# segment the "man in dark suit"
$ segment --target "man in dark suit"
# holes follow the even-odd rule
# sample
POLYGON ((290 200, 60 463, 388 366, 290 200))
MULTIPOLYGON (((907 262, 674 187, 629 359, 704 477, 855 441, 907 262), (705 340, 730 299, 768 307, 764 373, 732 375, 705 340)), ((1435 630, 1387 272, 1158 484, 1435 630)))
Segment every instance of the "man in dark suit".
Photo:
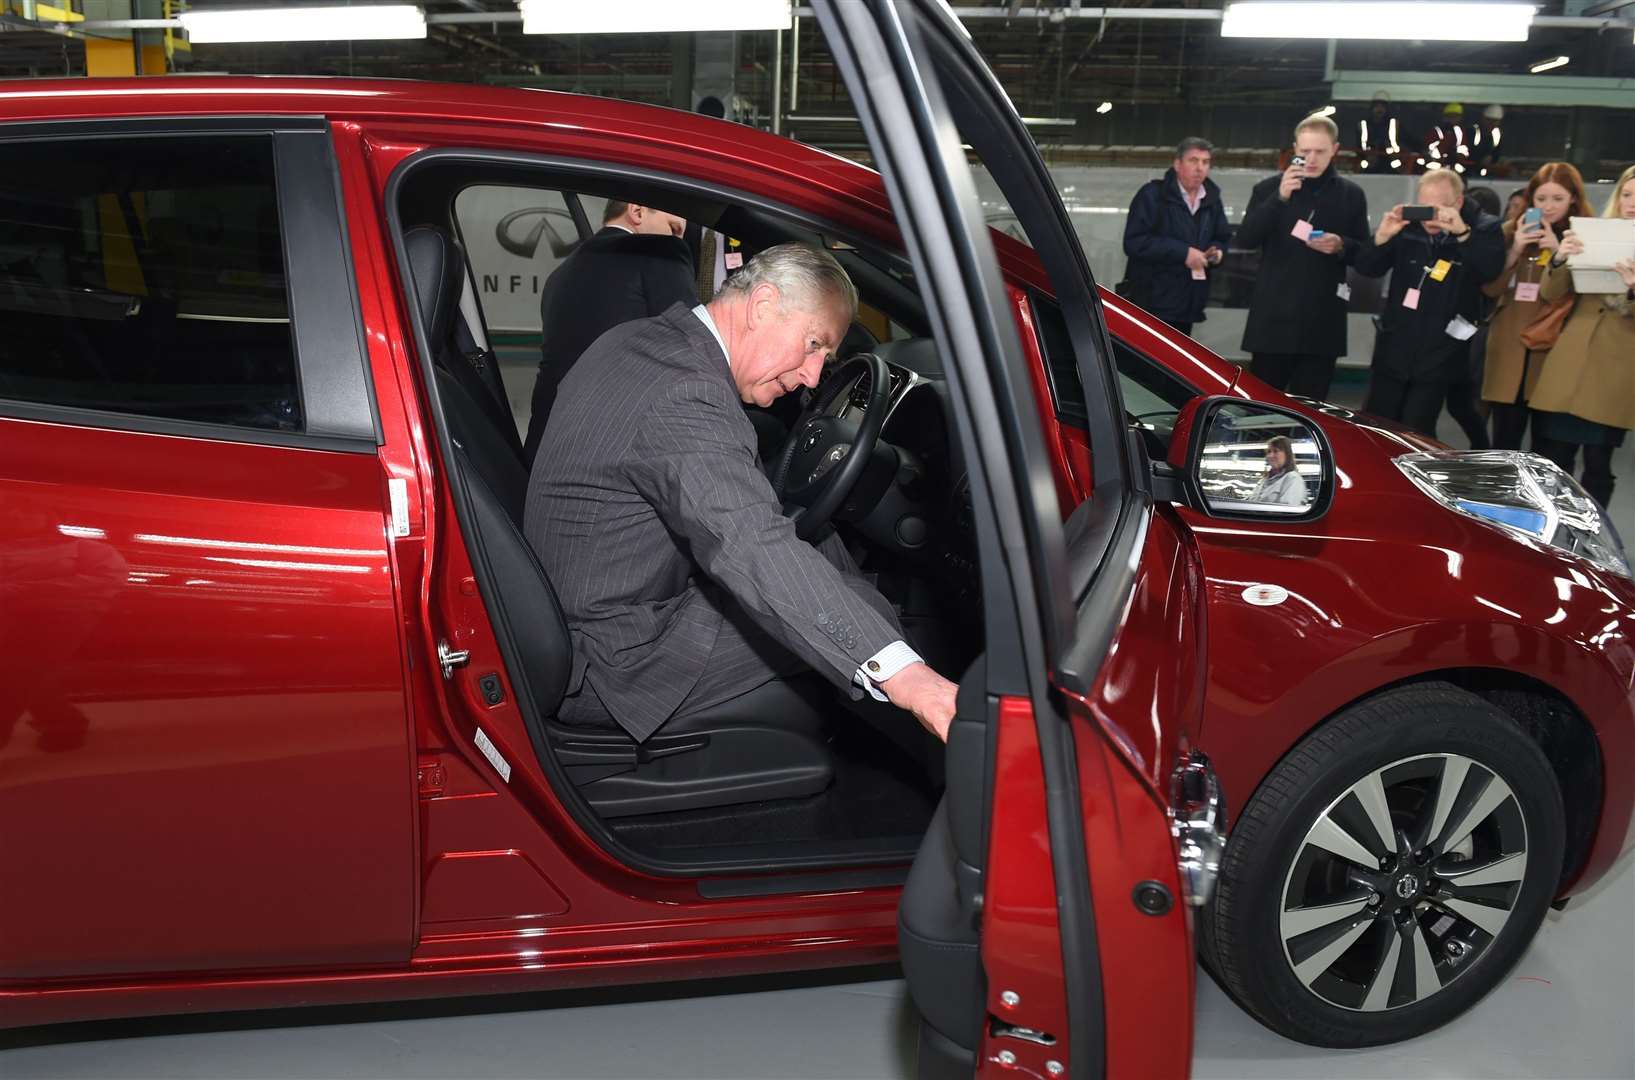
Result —
POLYGON ((660 314, 676 302, 696 303, 692 256, 682 237, 686 220, 656 209, 619 201, 609 201, 604 211, 603 229, 580 245, 548 278, 542 293, 542 358, 533 393, 531 415, 524 445, 524 458, 531 466, 561 382, 589 346, 605 332, 625 322, 660 314))
POLYGON ((1233 246, 1262 251, 1241 347, 1251 355, 1251 373, 1279 390, 1320 400, 1328 397, 1338 358, 1347 354, 1349 289, 1346 271, 1369 241, 1366 198, 1360 186, 1338 175, 1335 159, 1338 149, 1338 127, 1325 115, 1311 115, 1295 128, 1294 151, 1300 162, 1256 184, 1233 246))
POLYGON ((854 319, 857 293, 829 253, 803 244, 783 244, 759 253, 707 307, 676 304, 661 316, 625 324, 598 339, 562 382, 558 415, 543 437, 526 500, 524 531, 556 589, 572 636, 573 661, 560 718, 569 724, 617 723, 639 742, 672 718, 714 707, 778 677, 810 667, 859 697, 865 691, 911 712, 926 728, 944 739, 954 711, 955 685, 931 670, 905 642, 889 603, 859 575, 836 536, 815 547, 798 538, 757 459, 755 433, 742 405, 766 405, 800 386, 816 386, 824 363, 854 319))
POLYGON ((1213 146, 1201 137, 1188 137, 1178 145, 1173 165, 1161 180, 1152 180, 1139 189, 1131 204, 1122 242, 1127 259, 1123 294, 1183 334, 1190 335, 1195 324, 1203 319, 1209 292, 1207 269, 1220 264, 1231 235, 1219 187, 1209 179, 1213 146))

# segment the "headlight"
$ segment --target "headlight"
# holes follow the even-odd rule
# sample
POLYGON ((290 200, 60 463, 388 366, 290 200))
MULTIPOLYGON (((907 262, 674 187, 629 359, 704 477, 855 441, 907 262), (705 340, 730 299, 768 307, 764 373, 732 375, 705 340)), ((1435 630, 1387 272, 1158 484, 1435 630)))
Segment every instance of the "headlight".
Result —
POLYGON ((1627 577, 1632 576, 1623 545, 1610 520, 1572 477, 1544 457, 1514 451, 1411 453, 1393 459, 1400 470, 1430 497, 1457 512, 1473 517, 1514 536, 1527 538, 1583 558, 1598 568, 1627 577))

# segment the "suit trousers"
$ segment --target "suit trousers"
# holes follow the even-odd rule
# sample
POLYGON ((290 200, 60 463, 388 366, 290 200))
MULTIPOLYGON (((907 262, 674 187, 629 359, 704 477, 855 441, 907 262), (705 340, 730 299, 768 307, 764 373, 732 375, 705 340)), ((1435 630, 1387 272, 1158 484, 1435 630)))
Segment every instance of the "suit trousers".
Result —
MULTIPOLYGON (((807 663, 755 623, 736 603, 711 586, 706 596, 723 613, 720 631, 696 683, 672 715, 671 719, 708 711, 779 678, 787 677, 809 670, 807 663)), ((902 626, 892 605, 862 573, 838 535, 831 530, 815 546, 841 574, 846 584, 900 630, 902 626)), ((588 671, 581 691, 564 699, 558 718, 570 725, 616 727, 616 722, 596 694, 588 671)))
POLYGON ((1372 375, 1363 411, 1388 419, 1396 420, 1421 433, 1435 437, 1436 423, 1446 398, 1448 383, 1441 381, 1404 380, 1377 370, 1372 375))
POLYGON ((1338 358, 1334 356, 1323 356, 1306 354, 1254 353, 1251 358, 1250 373, 1272 386, 1289 394, 1320 400, 1327 400, 1338 358))

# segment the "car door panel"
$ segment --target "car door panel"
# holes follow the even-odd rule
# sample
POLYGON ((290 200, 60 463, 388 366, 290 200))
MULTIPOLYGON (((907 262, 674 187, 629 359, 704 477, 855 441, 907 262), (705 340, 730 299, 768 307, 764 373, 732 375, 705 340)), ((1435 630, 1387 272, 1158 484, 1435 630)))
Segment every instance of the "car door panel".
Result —
POLYGON ((374 455, 202 440, 0 418, 0 680, 0 820, 11 822, 1 843, 9 887, 0 890, 0 922, 12 928, 0 950, 0 980, 310 964, 357 964, 407 959, 412 921, 411 770, 398 638, 385 538, 385 494, 374 455))

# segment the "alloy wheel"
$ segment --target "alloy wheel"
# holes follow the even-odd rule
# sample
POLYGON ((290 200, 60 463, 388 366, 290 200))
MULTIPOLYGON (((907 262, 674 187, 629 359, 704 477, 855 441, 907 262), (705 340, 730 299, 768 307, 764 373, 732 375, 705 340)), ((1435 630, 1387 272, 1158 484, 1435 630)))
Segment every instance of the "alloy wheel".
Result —
POLYGON ((1320 999, 1343 1008, 1377 1013, 1426 1001, 1475 966, 1508 924, 1526 876, 1528 841, 1524 815, 1510 786, 1496 773, 1470 757, 1450 753, 1412 756, 1378 768, 1350 786, 1317 817, 1298 846, 1283 885, 1279 927, 1285 958, 1299 982, 1320 999))

